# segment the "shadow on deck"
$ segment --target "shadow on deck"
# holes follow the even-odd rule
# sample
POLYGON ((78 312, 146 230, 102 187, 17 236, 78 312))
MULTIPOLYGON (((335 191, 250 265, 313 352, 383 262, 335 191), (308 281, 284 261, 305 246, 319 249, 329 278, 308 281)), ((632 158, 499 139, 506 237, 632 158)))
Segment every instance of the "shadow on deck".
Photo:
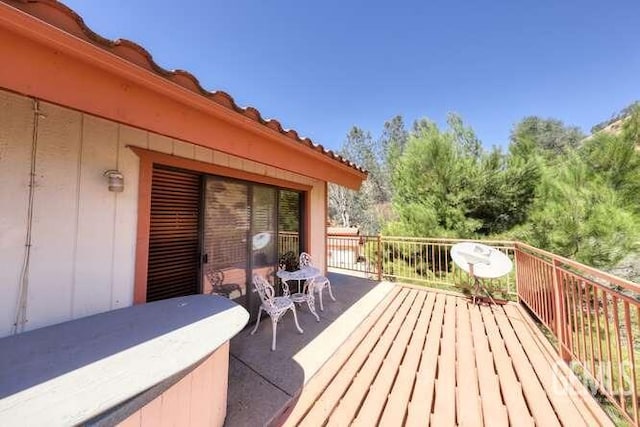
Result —
POLYGON ((316 322, 305 303, 297 305, 298 320, 305 333, 298 334, 291 313, 287 313, 278 325, 277 351, 270 351, 272 333, 270 318, 264 317, 255 335, 249 335, 254 325, 249 325, 231 340, 227 418, 225 424, 229 426, 265 425, 281 412, 300 392, 303 386, 337 350, 340 346, 381 301, 393 290, 394 285, 346 275, 329 273, 336 302, 330 299, 326 290, 324 296, 324 311, 320 311, 318 300, 315 307, 320 317, 320 322, 316 322))

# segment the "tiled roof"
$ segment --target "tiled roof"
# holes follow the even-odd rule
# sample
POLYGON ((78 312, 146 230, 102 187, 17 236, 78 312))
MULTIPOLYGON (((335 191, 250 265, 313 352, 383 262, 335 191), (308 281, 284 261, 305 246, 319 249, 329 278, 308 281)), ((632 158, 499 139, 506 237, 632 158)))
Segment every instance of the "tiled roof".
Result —
POLYGON ((325 148, 306 137, 301 137, 294 129, 285 129, 277 119, 265 119, 255 107, 240 107, 230 95, 223 91, 209 91, 202 87, 198 79, 188 71, 178 69, 174 70, 167 70, 156 63, 150 53, 143 47, 134 42, 125 39, 109 40, 96 33, 87 26, 81 16, 65 5, 55 0, 0 0, 16 6, 20 9, 62 30, 86 41, 170 81, 197 94, 204 96, 213 102, 244 116, 289 138, 293 141, 306 146, 311 150, 317 151, 336 161, 346 165, 362 173, 367 173, 364 169, 333 151, 325 148))

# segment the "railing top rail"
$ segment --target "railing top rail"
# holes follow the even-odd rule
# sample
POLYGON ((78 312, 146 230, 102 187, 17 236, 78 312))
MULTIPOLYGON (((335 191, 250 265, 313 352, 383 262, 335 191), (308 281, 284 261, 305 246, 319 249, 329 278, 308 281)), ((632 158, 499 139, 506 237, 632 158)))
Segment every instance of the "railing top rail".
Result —
POLYGON ((516 249, 525 249, 537 255, 542 255, 549 258, 554 261, 558 262, 589 274, 600 279, 605 280, 613 284, 640 294, 640 285, 622 278, 610 274, 597 269, 552 253, 521 242, 516 242, 516 249))
POLYGON ((391 240, 397 239, 398 240, 418 240, 438 242, 480 242, 488 244, 496 244, 514 247, 516 242, 513 241, 501 240, 470 239, 443 238, 425 237, 419 237, 397 236, 391 236, 381 235, 382 239, 391 240))

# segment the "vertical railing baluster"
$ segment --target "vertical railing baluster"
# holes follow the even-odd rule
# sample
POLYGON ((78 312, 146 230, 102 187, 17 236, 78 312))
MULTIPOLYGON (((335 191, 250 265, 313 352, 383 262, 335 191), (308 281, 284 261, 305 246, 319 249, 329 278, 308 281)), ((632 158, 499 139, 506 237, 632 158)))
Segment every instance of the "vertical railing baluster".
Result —
MULTIPOLYGON (((596 329, 596 337, 598 345, 598 368, 596 372, 593 373, 598 377, 599 386, 603 388, 603 363, 601 331, 600 322, 600 305, 598 293, 598 288, 594 286, 593 289, 594 299, 594 305, 596 329)), ((604 291, 602 291, 602 292, 604 296, 604 291)))
POLYGON ((411 244, 412 248, 411 252, 414 265, 413 272, 414 270, 414 276, 416 280, 424 280, 424 278, 419 261, 419 257, 418 255, 419 251, 418 248, 419 244, 415 241, 412 241, 411 244))
POLYGON ((543 262, 542 265, 544 273, 545 291, 545 295, 547 299, 545 303, 550 325, 554 325, 555 329, 555 323, 556 301, 557 299, 553 289, 553 267, 543 262))
POLYGON ((534 261, 536 273, 535 275, 536 287, 536 293, 538 296, 538 311, 542 314, 543 322, 548 326, 548 319, 544 310, 544 292, 542 280, 541 276, 540 263, 538 259, 535 259, 534 261))
POLYGON ((555 325, 559 346, 559 351, 561 358, 565 361, 570 361, 570 356, 567 350, 567 343, 565 321, 564 313, 563 288, 561 273, 557 268, 557 261, 553 259, 553 284, 555 295, 555 316, 556 320, 555 325))
POLYGON ((621 407, 626 409, 626 404, 624 396, 624 383, 623 368, 621 351, 622 347, 619 325, 618 298, 614 294, 612 300, 613 304, 612 311, 614 319, 614 326, 616 334, 616 350, 618 370, 618 380, 619 400, 621 407))
POLYGON ((578 299, 580 319, 580 328, 582 340, 582 357, 581 361, 586 365, 587 357, 587 349, 585 328, 584 309, 583 307, 584 301, 583 282, 579 279, 577 288, 578 292, 578 299))
POLYGON ((568 328, 571 335, 571 348, 572 358, 577 359, 577 355, 579 352, 579 327, 577 322, 576 303, 574 289, 575 291, 575 284, 571 275, 567 272, 563 270, 563 278, 564 282, 567 287, 566 296, 567 294, 567 316, 569 324, 568 328))
POLYGON ((581 344, 583 335, 580 334, 579 313, 579 306, 580 304, 577 295, 578 295, 577 284, 575 279, 571 274, 570 278, 572 286, 572 301, 575 330, 576 344, 575 355, 578 360, 581 360, 581 344))
POLYGON ((443 281, 442 274, 442 245, 440 242, 438 245, 438 255, 437 260, 438 264, 437 271, 438 271, 437 276, 438 279, 441 283, 443 281))
POLYGON ((376 261, 378 273, 378 280, 381 281, 382 279, 383 270, 382 261, 382 238, 380 234, 378 234, 377 239, 377 252, 376 261))
POLYGON ((595 374, 594 346, 593 336, 594 334, 592 326, 591 313, 591 306, 590 299, 591 301, 590 284, 588 283, 584 283, 585 289, 585 293, 587 316, 587 321, 589 344, 589 352, 591 371, 592 375, 595 374))
POLYGON ((572 319, 572 306, 570 290, 570 282, 567 277, 565 273, 558 269, 560 279, 563 285, 564 294, 563 296, 565 303, 564 305, 566 326, 565 330, 568 338, 568 346, 571 355, 575 354, 574 339, 574 325, 572 319))
POLYGON ((633 412, 633 418, 637 425, 638 422, 638 393, 636 381, 634 350, 632 330, 629 301, 623 301, 623 306, 625 322, 625 327, 627 336, 628 358, 630 361, 630 379, 629 377, 631 392, 631 397, 633 412))
POLYGON ((607 355, 608 359, 607 363, 609 372, 609 386, 608 391, 612 396, 614 392, 613 390, 614 386, 613 381, 613 361, 611 347, 610 329, 609 312, 608 314, 609 297, 608 293, 603 291, 603 295, 605 300, 603 306, 604 316, 606 324, 605 329, 605 337, 607 345, 607 355))
POLYGON ((524 289, 524 283, 522 279, 524 265, 523 267, 523 257, 520 250, 516 247, 514 251, 514 255, 516 272, 515 291, 517 296, 518 302, 522 302, 521 295, 524 289))
POLYGON ((535 288, 536 304, 536 311, 541 314, 542 320, 544 324, 548 325, 548 322, 542 309, 543 301, 542 288, 540 284, 541 281, 540 278, 539 264, 537 259, 533 259, 534 277, 535 288))

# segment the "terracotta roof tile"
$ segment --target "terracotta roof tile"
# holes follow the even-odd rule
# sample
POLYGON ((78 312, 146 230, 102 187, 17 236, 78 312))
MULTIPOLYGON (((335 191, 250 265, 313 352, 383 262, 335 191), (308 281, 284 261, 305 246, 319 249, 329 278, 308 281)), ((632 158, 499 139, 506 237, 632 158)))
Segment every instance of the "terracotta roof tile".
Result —
POLYGON ((152 72, 182 87, 206 97, 213 102, 238 113, 286 136, 296 142, 302 144, 360 172, 367 173, 364 169, 338 154, 307 138, 302 138, 294 129, 284 129, 279 121, 275 119, 265 119, 255 107, 240 107, 230 95, 223 91, 209 91, 203 88, 197 78, 189 72, 184 70, 167 70, 156 63, 151 55, 145 48, 134 42, 126 39, 109 40, 91 30, 85 23, 81 16, 65 5, 55 0, 0 0, 13 5, 29 14, 73 35, 93 44, 115 55, 152 72))

